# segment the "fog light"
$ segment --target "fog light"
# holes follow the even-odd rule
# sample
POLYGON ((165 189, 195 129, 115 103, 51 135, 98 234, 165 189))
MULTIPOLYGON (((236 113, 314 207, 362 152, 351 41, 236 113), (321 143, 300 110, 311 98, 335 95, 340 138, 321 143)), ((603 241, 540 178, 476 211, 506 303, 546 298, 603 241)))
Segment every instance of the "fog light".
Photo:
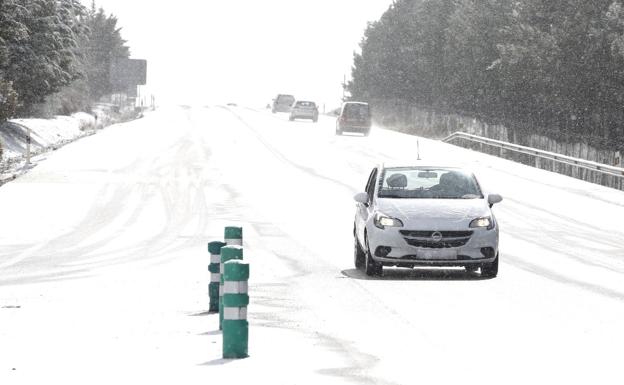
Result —
POLYGON ((489 259, 495 257, 495 253, 494 248, 490 247, 485 247, 480 249, 483 256, 489 259))
POLYGON ((375 251, 375 256, 383 258, 387 257, 388 255, 391 251, 392 250, 391 247, 383 246, 378 246, 375 251))

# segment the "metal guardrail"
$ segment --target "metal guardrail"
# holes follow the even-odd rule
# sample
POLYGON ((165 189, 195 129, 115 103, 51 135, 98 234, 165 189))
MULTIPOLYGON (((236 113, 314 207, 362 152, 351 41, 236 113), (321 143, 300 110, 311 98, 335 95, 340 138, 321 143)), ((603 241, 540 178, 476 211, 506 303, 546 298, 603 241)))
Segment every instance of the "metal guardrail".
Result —
POLYGON ((624 178, 624 168, 608 165, 573 157, 520 145, 470 134, 461 132, 456 132, 443 139, 444 142, 450 142, 456 139, 462 139, 520 153, 534 156, 541 159, 545 159, 564 164, 575 166, 581 168, 598 172, 604 174, 624 178))

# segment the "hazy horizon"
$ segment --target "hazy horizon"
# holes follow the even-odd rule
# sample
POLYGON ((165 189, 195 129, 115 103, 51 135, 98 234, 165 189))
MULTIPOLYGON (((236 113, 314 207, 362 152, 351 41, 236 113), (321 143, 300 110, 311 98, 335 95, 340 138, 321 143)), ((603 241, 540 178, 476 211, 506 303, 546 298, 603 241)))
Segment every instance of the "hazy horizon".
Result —
MULTIPOLYGON (((160 103, 169 102, 193 104, 234 102, 257 105, 268 104, 277 93, 291 93, 300 98, 311 99, 330 108, 341 101, 343 75, 349 77, 353 52, 358 46, 368 21, 376 21, 391 4, 391 0, 379 0, 364 3, 352 0, 336 3, 326 0, 314 2, 295 2, 287 0, 273 0, 262 2, 247 0, 237 2, 199 3, 184 0, 177 2, 175 9, 161 3, 112 0, 99 0, 95 5, 118 17, 118 26, 131 51, 131 57, 148 60, 148 86, 145 91, 155 93, 160 103)), ((82 0, 88 7, 92 3, 88 0, 82 0)))

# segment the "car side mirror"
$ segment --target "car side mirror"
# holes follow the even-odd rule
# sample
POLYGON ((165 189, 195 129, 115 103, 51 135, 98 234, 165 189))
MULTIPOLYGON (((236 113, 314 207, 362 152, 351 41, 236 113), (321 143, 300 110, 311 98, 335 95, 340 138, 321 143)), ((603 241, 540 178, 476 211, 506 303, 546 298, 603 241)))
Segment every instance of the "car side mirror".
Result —
POLYGON ((499 203, 503 200, 502 196, 498 194, 489 194, 488 197, 488 203, 491 208, 494 204, 499 203))
POLYGON ((369 205, 369 197, 367 193, 363 192, 362 192, 355 195, 354 198, 355 201, 364 205, 367 206, 369 205))

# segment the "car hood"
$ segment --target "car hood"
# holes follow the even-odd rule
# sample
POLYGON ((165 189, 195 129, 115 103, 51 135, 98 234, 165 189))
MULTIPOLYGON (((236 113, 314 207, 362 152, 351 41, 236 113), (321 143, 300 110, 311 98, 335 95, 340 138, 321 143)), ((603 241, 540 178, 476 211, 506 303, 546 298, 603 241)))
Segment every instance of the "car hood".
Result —
POLYGON ((477 218, 482 217, 491 216, 491 211, 485 199, 397 199, 379 198, 377 201, 377 207, 379 211, 387 215, 401 220, 406 228, 421 229, 438 229, 436 230, 468 228, 471 221, 477 218))

